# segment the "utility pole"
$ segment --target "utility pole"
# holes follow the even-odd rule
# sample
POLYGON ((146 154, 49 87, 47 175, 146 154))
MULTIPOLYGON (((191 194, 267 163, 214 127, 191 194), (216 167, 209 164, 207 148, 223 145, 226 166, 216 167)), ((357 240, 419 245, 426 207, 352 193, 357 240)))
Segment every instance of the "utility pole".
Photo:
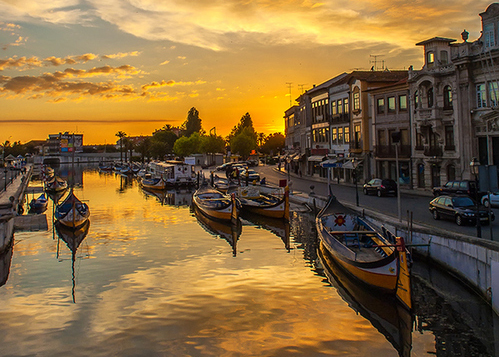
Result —
POLYGON ((290 108, 292 105, 292 101, 291 94, 292 82, 287 82, 286 85, 288 86, 289 92, 290 108))
POLYGON ((304 84, 298 84, 298 86, 301 90, 301 94, 305 93, 304 92, 304 84))

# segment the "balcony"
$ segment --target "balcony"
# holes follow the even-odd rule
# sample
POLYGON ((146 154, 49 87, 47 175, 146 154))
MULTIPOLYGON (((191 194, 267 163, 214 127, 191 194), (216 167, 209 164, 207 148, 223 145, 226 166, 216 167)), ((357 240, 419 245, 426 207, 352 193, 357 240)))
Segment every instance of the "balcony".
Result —
MULTIPOLYGON (((380 158, 395 158, 396 156, 396 149, 395 145, 378 145, 374 147, 374 153, 375 157, 380 158)), ((400 145, 399 150, 399 158, 410 158, 411 156, 411 146, 409 145, 400 145)))
POLYGON ((443 155, 443 151, 441 146, 425 146, 424 149, 424 154, 425 156, 434 157, 442 157, 443 155))
POLYGON ((349 113, 343 113, 339 114, 336 114, 331 116, 332 118, 331 122, 334 123, 349 123, 350 121, 350 117, 349 113))

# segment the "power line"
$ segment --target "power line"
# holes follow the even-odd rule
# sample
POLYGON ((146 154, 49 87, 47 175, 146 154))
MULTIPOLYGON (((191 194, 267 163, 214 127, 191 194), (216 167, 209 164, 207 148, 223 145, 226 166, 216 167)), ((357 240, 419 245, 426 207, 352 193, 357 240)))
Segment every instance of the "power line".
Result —
POLYGON ((288 85, 289 93, 290 107, 292 106, 291 91, 292 86, 292 82, 286 82, 287 87, 288 85))

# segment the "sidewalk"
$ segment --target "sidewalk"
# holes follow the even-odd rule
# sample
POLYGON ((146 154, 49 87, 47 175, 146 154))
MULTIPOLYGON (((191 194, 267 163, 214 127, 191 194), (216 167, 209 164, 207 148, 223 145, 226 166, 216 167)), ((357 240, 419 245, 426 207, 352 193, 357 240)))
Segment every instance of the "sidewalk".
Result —
MULTIPOLYGON (((401 188, 400 191, 405 194, 426 197, 433 197, 432 192, 426 190, 401 188)), ((291 171, 289 174, 290 177, 297 178, 313 182, 318 182, 322 183, 327 184, 328 180, 326 178, 315 176, 300 176, 296 174, 291 171)), ((337 180, 331 179, 330 184, 334 185, 343 186, 355 187, 355 184, 346 182, 342 182, 338 183, 337 180)), ((280 170, 276 167, 273 168, 274 171, 283 175, 287 177, 289 173, 283 168, 280 170)), ((361 190, 363 184, 359 182, 358 186, 361 190)))

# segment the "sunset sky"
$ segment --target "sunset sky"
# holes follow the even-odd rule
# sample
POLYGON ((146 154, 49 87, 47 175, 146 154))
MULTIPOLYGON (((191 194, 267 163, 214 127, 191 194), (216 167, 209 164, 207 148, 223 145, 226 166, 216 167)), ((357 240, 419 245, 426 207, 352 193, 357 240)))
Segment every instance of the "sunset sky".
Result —
POLYGON ((251 114, 256 131, 268 133, 284 131, 283 113, 302 92, 343 72, 371 68, 374 55, 390 69, 406 69, 411 65, 418 70, 422 65, 422 48, 415 43, 437 36, 461 40, 460 35, 464 28, 470 33, 470 42, 479 37, 481 26, 479 14, 490 5, 490 1, 372 0, 129 0, 0 0, 0 142, 37 139, 46 139, 48 134, 67 131, 84 134, 84 144, 115 143, 115 132, 124 131, 130 136, 147 135, 166 124, 182 125, 191 106, 198 109, 205 131, 215 127, 217 134, 225 136, 247 111, 251 114), (287 82, 291 84, 291 96, 287 82))

